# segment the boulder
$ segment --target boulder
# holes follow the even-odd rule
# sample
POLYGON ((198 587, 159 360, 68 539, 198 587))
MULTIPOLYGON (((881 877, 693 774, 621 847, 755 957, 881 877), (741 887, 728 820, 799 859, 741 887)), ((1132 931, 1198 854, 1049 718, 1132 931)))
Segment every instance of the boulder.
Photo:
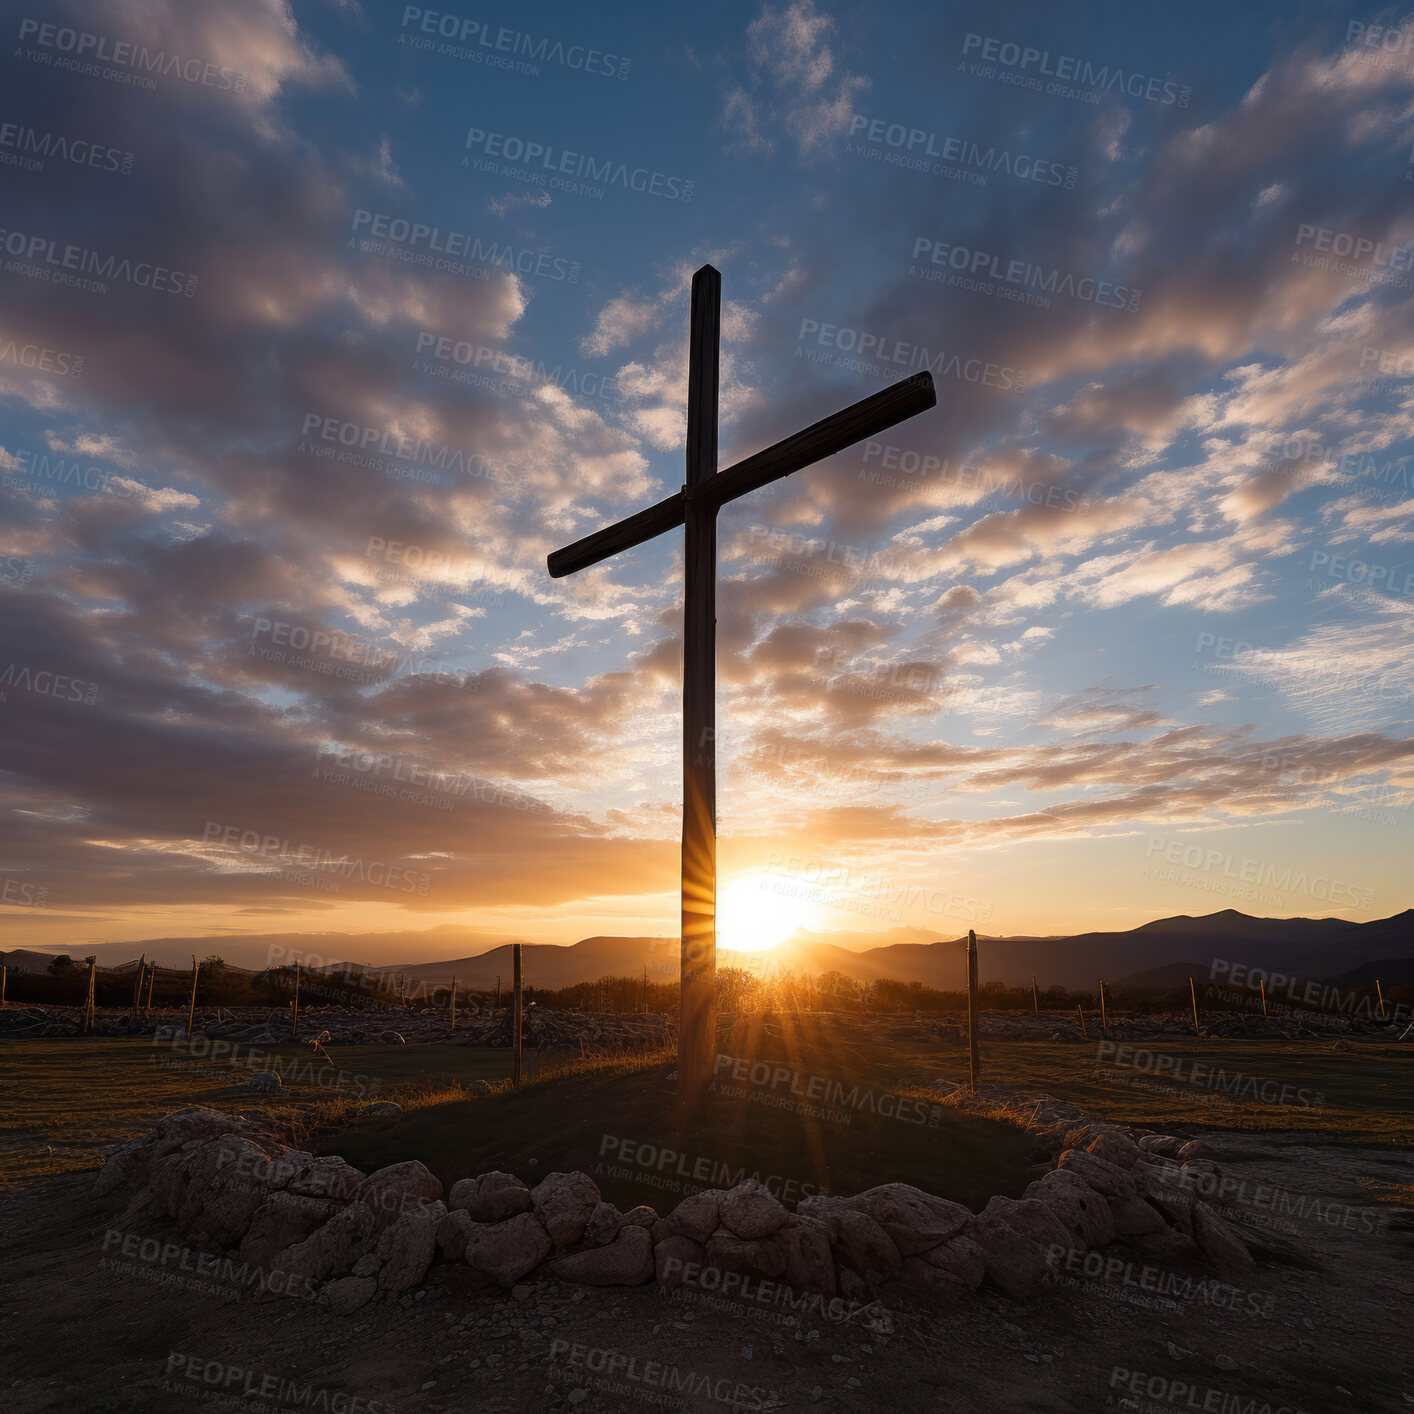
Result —
POLYGON ((985 1264, 981 1248, 967 1236, 959 1235, 936 1247, 904 1260, 901 1271, 902 1282, 907 1286, 937 1296, 970 1294, 978 1289, 985 1277, 985 1264))
POLYGON ((372 1249, 378 1233, 375 1215, 366 1203, 355 1201, 337 1211, 330 1219, 306 1238, 271 1258, 271 1269, 314 1282, 348 1274, 360 1258, 372 1249))
POLYGON ((1131 1168, 1140 1156, 1141 1150, 1133 1140, 1115 1130, 1104 1130, 1089 1142, 1087 1151, 1124 1169, 1131 1168))
POLYGON ((354 1117, 358 1123, 380 1123, 386 1125, 397 1122, 403 1115, 402 1106, 393 1101, 373 1101, 359 1106, 354 1117))
POLYGON ((707 1264, 723 1272, 748 1273, 771 1279, 780 1277, 784 1259, 784 1253, 768 1239, 749 1239, 739 1238, 727 1228, 721 1227, 706 1242, 707 1264))
POLYGON ((1142 1236, 1163 1231, 1168 1225, 1162 1214, 1145 1199, 1135 1196, 1126 1198, 1107 1198, 1107 1202, 1113 1219, 1116 1238, 1124 1238, 1142 1236))
POLYGON ((722 1190, 705 1190, 682 1199, 662 1220, 668 1234, 687 1236, 704 1245, 719 1226, 719 1201, 722 1190))
POLYGON ((1058 1169, 1073 1174, 1095 1191, 1107 1198, 1114 1197, 1122 1198, 1133 1197, 1136 1191, 1134 1180, 1129 1170, 1087 1150, 1071 1149, 1062 1154, 1058 1162, 1058 1169))
POLYGON ((685 1279, 690 1266, 702 1267, 706 1265, 706 1252, 703 1245, 684 1235, 669 1235, 653 1246, 657 1282, 664 1291, 675 1290, 685 1279))
POLYGON ((1253 1257, 1234 1225, 1212 1211, 1205 1203, 1197 1202, 1193 1210, 1192 1236, 1203 1256, 1216 1266, 1229 1269, 1253 1265, 1253 1257))
POLYGON ((608 1244, 552 1260, 550 1270, 564 1280, 592 1286, 634 1286, 643 1284, 653 1278, 655 1266, 654 1250, 649 1231, 641 1226, 622 1228, 608 1244))
POLYGON ((127 1186, 139 1179, 146 1171, 153 1147, 145 1137, 121 1145, 109 1153, 94 1183, 93 1192, 95 1196, 104 1197, 120 1187, 127 1186))
POLYGON ((352 1166, 339 1156, 312 1157, 307 1166, 289 1180, 285 1190, 296 1195, 325 1198, 340 1202, 351 1202, 358 1187, 365 1179, 363 1172, 352 1166))
POLYGON ((1000 1219, 983 1215, 974 1217, 965 1234, 981 1252, 986 1279, 1015 1300, 1034 1296, 1046 1289, 1051 1271, 1046 1252, 1038 1243, 1018 1232, 1000 1219))
POLYGON ((247 1233, 257 1212, 273 1190, 272 1185, 288 1175, 279 1174, 260 1149, 241 1136, 225 1136, 203 1144, 189 1162, 187 1192, 177 1218, 178 1229, 194 1243, 225 1248, 238 1245, 247 1233))
POLYGON ((1027 1187, 1022 1197, 1036 1199, 1047 1205, 1072 1235, 1091 1248, 1105 1246, 1115 1238, 1113 1219, 1104 1197, 1071 1173, 1055 1169, 1027 1187))
POLYGON ((866 1213, 843 1207, 823 1208, 812 1207, 810 1212, 805 1212, 806 1202, 801 1202, 798 1215, 814 1217, 820 1214, 832 1243, 839 1249, 856 1270, 870 1285, 878 1285, 899 1273, 902 1259, 896 1244, 880 1225, 866 1213))
POLYGON ((422 1282, 433 1260, 440 1223, 448 1215, 442 1202, 435 1202, 424 1207, 408 1212, 383 1230, 375 1254, 384 1262, 376 1282, 384 1291, 400 1292, 412 1289, 422 1282))
POLYGON ((567 1173, 555 1172, 546 1176, 531 1192, 533 1210, 543 1228, 557 1246, 566 1247, 579 1242, 589 1221, 602 1198, 597 1186, 588 1175, 577 1172, 567 1173))
POLYGON ((974 1215, 962 1205, 924 1192, 908 1184, 895 1182, 879 1186, 858 1195, 856 1200, 891 1238, 902 1257, 915 1255, 940 1244, 963 1230, 974 1215))
POLYGON ((1049 1206, 1035 1198, 1017 1200, 996 1194, 983 1210, 983 1215, 1001 1220, 1020 1234, 1029 1238, 1047 1252, 1057 1249, 1084 1251, 1087 1245, 1076 1237, 1049 1206))
POLYGON ((779 1276, 793 1288, 834 1296, 836 1292, 836 1275, 834 1257, 826 1224, 816 1219, 798 1214, 791 1217, 764 1241, 777 1251, 780 1257, 779 1276))
POLYGON ((1134 1172, 1138 1194, 1158 1210, 1167 1221, 1185 1234, 1191 1233, 1195 1198, 1191 1185, 1181 1177, 1181 1170, 1160 1169, 1142 1162, 1135 1166, 1134 1172))
POLYGON ((477 1223, 494 1223, 531 1210, 533 1203, 530 1188, 515 1175, 494 1171, 475 1178, 463 1179, 454 1184, 449 1195, 448 1206, 450 1210, 464 1209, 477 1223))
POLYGON ((1138 1139, 1138 1147, 1146 1154, 1153 1154, 1171 1158, 1175 1158, 1185 1141, 1175 1136, 1158 1134, 1147 1134, 1138 1139))
POLYGON ((347 1315, 365 1305, 378 1290, 378 1282, 370 1277, 361 1277, 349 1275, 334 1281, 324 1288, 322 1294, 324 1299, 336 1314, 347 1315))
POLYGON ((553 1242, 534 1213, 524 1212, 497 1223, 475 1225, 469 1235, 465 1251, 465 1260, 470 1266, 509 1288, 543 1262, 553 1250, 553 1242))
POLYGON ((340 1206, 331 1200, 294 1194, 286 1191, 277 1191, 268 1196, 256 1212, 240 1246, 241 1261, 261 1268, 278 1253, 304 1240, 331 1218, 340 1206))
POLYGON ((437 1243, 442 1256, 449 1261, 464 1261, 467 1243, 475 1224, 469 1213, 464 1209, 457 1209, 448 1212, 438 1225, 437 1243))
POLYGON ((442 1184, 419 1160, 408 1160, 387 1166, 368 1176, 354 1190, 353 1201, 366 1205, 374 1215, 376 1228, 380 1231, 407 1214, 437 1202, 442 1196, 442 1184))
POLYGON ((225 1134, 240 1134, 247 1128, 245 1122, 236 1116, 198 1106, 193 1106, 176 1111, 160 1120, 150 1136, 153 1144, 153 1159, 160 1159, 183 1148, 186 1144, 195 1140, 207 1141, 225 1134))
POLYGON ((612 1203, 601 1201, 596 1207, 585 1227, 583 1241, 593 1247, 602 1247, 612 1242, 623 1224, 623 1217, 612 1203))
POLYGON ((789 1215, 787 1210, 760 1180, 747 1179, 725 1192, 719 1200, 719 1222, 738 1237, 749 1240, 767 1237, 782 1227, 789 1215))

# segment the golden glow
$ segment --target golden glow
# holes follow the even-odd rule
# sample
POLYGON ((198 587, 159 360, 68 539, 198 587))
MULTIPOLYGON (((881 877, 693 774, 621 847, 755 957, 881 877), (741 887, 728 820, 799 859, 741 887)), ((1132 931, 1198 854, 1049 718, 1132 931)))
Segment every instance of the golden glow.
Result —
POLYGON ((720 948, 744 952, 758 951, 774 947, 785 940, 798 928, 807 926, 814 913, 812 906, 781 891, 789 881, 763 874, 733 876, 718 891, 716 918, 717 928, 717 943, 720 948))

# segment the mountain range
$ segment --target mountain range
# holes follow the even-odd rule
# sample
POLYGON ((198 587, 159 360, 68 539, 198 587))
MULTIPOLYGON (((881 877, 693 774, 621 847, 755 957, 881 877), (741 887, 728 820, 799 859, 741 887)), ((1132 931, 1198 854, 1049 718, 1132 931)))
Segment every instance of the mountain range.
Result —
MULTIPOLYGON (((1051 985, 1092 989, 1099 978, 1115 988, 1162 990, 1236 966, 1282 971, 1308 979, 1367 981, 1380 974, 1387 983, 1408 976, 1414 963, 1414 910, 1361 924, 1335 918, 1258 918, 1230 909, 1198 917, 1184 915, 1156 920, 1130 930, 1065 936, 979 938, 979 980, 1026 987, 1034 976, 1042 990, 1051 985), (1400 960, 1407 965, 1382 973, 1374 964, 1400 960)), ((513 940, 453 924, 420 932, 240 935, 96 945, 78 943, 66 950, 76 958, 95 954, 104 968, 135 961, 140 953, 167 966, 187 968, 192 953, 201 958, 218 951, 230 965, 252 970, 301 957, 306 967, 353 968, 371 973, 406 974, 410 981, 442 986, 453 978, 475 989, 510 983, 513 940), (409 965, 381 965, 370 960, 394 952, 413 955, 456 950, 460 955, 409 965)), ((719 966, 739 966, 760 974, 788 970, 815 976, 834 971, 860 983, 889 978, 957 991, 965 985, 965 938, 935 939, 917 929, 896 929, 884 934, 813 934, 801 929, 779 946, 757 954, 718 950, 719 966), (891 939, 870 947, 868 938, 891 939)), ((571 945, 523 944, 526 985, 554 989, 611 975, 641 976, 646 966, 651 981, 671 981, 679 975, 677 938, 594 936, 571 945)), ((54 953, 23 949, 0 953, 0 963, 21 970, 44 970, 54 953)))

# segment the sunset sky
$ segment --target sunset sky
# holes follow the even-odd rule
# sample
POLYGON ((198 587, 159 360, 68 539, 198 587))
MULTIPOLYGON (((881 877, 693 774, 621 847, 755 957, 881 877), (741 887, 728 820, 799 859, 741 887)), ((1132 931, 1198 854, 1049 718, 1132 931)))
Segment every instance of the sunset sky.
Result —
POLYGON ((0 803, 0 947, 186 935, 467 926, 536 941, 677 931, 681 533, 555 582, 545 554, 678 489, 683 476, 688 281, 705 261, 723 273, 722 466, 925 366, 935 371, 937 409, 729 507, 719 521, 718 757, 724 945, 768 941, 791 930, 1064 933, 1221 910, 1372 920, 1409 907, 1414 491, 1414 23, 1376 7, 937 5, 465 6, 454 11, 344 0, 151 0, 11 8, 0 119, 0 803))

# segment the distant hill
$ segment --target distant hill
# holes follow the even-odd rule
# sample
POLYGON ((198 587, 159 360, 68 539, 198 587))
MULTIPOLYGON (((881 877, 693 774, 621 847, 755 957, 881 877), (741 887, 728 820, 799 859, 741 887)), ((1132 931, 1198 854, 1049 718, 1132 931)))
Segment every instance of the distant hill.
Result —
MULTIPOLYGON (((1230 909, 1209 915, 1166 917, 1130 930, 1054 937, 979 938, 979 978, 1025 987, 1034 975, 1040 985, 1093 989, 1100 978, 1115 986, 1168 987, 1233 966, 1279 970, 1315 980, 1346 976, 1371 964, 1414 959, 1414 910, 1362 924, 1327 918, 1259 919, 1230 909)), ((512 939, 451 924, 419 932, 237 935, 99 945, 76 943, 62 949, 76 958, 93 952, 105 968, 135 960, 141 952, 167 966, 186 967, 193 952, 200 958, 218 952, 230 965, 256 969, 300 956, 307 966, 353 967, 442 985, 452 978, 481 989, 509 983, 512 939), (387 964, 389 954, 429 959, 407 964, 387 964)), ((965 984, 965 937, 936 939, 911 928, 877 935, 888 942, 860 948, 864 933, 814 934, 802 930, 780 946, 760 953, 719 952, 719 964, 742 966, 759 973, 788 970, 819 975, 833 971, 862 983, 888 978, 959 991, 965 984)), ((651 980, 666 981, 678 976, 677 938, 595 936, 568 946, 524 943, 525 976, 530 985, 556 988, 609 975, 640 976, 647 965, 651 980)), ((52 954, 16 949, 17 967, 42 971, 52 954)))

